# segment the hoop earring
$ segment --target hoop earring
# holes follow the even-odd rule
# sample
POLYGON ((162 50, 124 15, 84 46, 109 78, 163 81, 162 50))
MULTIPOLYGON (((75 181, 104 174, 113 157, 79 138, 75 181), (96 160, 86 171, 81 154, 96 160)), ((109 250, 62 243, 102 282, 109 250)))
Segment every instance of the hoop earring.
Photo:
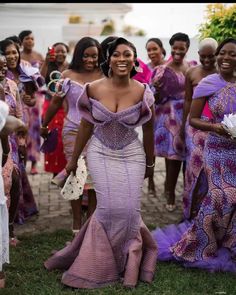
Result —
POLYGON ((108 73, 108 77, 111 78, 113 73, 111 67, 109 67, 108 73))

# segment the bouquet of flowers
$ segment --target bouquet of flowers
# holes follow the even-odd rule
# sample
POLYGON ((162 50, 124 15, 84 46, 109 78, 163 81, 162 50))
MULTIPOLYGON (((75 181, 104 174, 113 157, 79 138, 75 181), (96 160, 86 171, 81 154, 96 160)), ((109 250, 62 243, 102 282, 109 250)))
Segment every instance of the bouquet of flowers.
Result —
POLYGON ((224 115, 223 121, 220 123, 222 123, 224 128, 226 129, 228 133, 230 133, 233 138, 236 138, 236 114, 226 114, 228 115, 224 115))

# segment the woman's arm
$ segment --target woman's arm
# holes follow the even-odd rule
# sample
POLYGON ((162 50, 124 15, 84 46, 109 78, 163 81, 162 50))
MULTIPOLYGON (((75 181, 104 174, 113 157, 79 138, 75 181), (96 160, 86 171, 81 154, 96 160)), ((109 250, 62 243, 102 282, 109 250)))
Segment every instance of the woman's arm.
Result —
POLYGON ((188 71, 186 75, 185 84, 185 99, 183 109, 183 115, 181 129, 180 133, 182 138, 184 138, 185 132, 185 126, 188 114, 189 114, 192 101, 193 89, 191 79, 191 71, 188 71))
POLYGON ((40 68, 40 73, 45 79, 48 71, 48 69, 49 63, 51 58, 50 51, 49 49, 46 55, 46 57, 43 62, 40 68))
POLYGON ((64 100, 62 97, 58 96, 55 94, 52 98, 50 102, 49 106, 44 116, 44 117, 41 129, 40 130, 40 135, 43 137, 47 137, 48 131, 47 129, 50 122, 62 105, 64 100))
POLYGON ((190 110, 190 125, 195 128, 198 129, 205 131, 209 131, 214 132, 220 135, 227 136, 225 137, 230 137, 226 130, 224 129, 222 124, 220 123, 212 123, 205 121, 201 119, 201 115, 206 102, 206 98, 202 97, 201 98, 195 99, 192 102, 190 110))
POLYGON ((71 160, 66 166, 66 168, 65 168, 68 174, 72 171, 74 174, 75 176, 76 171, 78 158, 79 158, 83 150, 92 134, 93 133, 94 125, 91 123, 82 118, 81 122, 79 126, 75 142, 74 147, 74 148, 71 160))
POLYGON ((151 108, 152 114, 152 115, 151 119, 142 126, 143 132, 143 144, 146 155, 146 171, 145 178, 153 175, 154 169, 154 164, 155 166, 154 159, 154 119, 155 117, 154 106, 153 104, 151 108))

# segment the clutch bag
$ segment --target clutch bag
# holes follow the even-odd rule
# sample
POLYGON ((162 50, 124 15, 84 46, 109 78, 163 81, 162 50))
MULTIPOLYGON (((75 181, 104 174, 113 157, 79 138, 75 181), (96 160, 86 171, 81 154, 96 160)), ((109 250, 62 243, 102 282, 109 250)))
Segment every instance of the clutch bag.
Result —
POLYGON ((43 143, 40 148, 40 151, 44 153, 50 153, 54 151, 55 151, 56 148, 58 143, 58 130, 59 129, 55 128, 54 129, 50 131, 47 137, 48 138, 45 138, 43 143))
POLYGON ((76 173, 74 176, 72 171, 68 177, 67 177, 64 185, 61 191, 61 195, 64 199, 69 200, 75 200, 79 199, 82 194, 83 194, 84 186, 86 182, 87 176, 87 170, 85 161, 83 157, 81 156, 78 160, 76 173))

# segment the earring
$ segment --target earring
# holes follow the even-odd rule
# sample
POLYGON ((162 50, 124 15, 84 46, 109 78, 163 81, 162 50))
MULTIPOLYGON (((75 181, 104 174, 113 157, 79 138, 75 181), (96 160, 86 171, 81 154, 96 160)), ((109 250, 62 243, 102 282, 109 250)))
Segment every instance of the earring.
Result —
POLYGON ((112 70, 110 66, 108 72, 108 77, 111 78, 112 76, 112 70))

